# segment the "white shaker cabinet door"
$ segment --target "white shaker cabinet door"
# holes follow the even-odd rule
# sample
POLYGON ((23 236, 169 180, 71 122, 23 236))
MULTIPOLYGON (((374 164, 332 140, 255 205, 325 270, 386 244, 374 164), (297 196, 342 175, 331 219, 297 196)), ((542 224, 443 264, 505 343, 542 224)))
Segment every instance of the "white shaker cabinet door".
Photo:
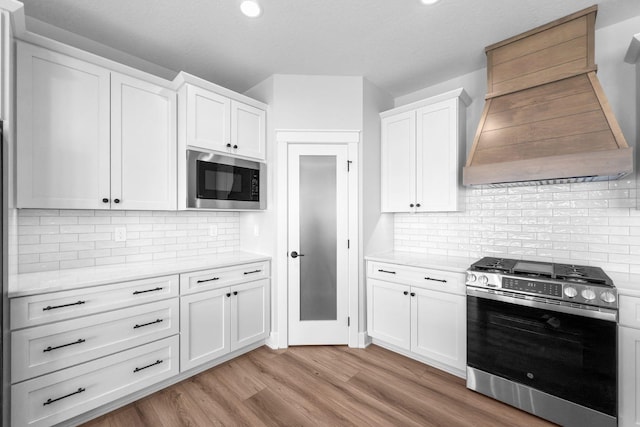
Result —
POLYGON ((411 351, 462 371, 466 368, 466 296, 456 295, 412 287, 411 292, 411 351))
POLYGON ((265 143, 266 129, 265 125, 266 115, 265 111, 237 101, 231 100, 231 135, 232 153, 261 160, 265 160, 265 143))
POLYGON ((415 142, 416 128, 415 124, 416 116, 414 110, 383 118, 381 126, 382 132, 381 175, 381 182, 382 192, 381 196, 382 212, 409 212, 414 208, 410 205, 415 204, 415 189, 416 147, 415 142))
POLYGON ((211 150, 222 151, 228 151, 231 146, 230 132, 231 114, 231 102, 229 98, 192 85, 187 85, 186 96, 186 105, 187 145, 211 150))
POLYGON ((409 350, 411 334, 410 323, 411 318, 410 313, 411 303, 409 286, 401 285, 373 279, 367 279, 368 336, 375 338, 403 349, 409 350))
POLYGON ((224 288, 180 297, 180 371, 182 372, 195 367, 229 353, 230 343, 229 313, 231 292, 229 288, 224 288))
POLYGON ((416 156, 419 165, 416 178, 417 186, 416 196, 417 211, 453 211, 457 210, 459 164, 458 159, 457 110, 457 98, 424 107, 417 110, 416 156))
POLYGON ((230 350, 233 351, 266 338, 269 332, 269 313, 268 309, 269 305, 268 296, 269 282, 267 278, 262 280, 255 281, 232 287, 231 307, 230 311, 231 343, 230 350))
POLYGON ((176 95, 173 91, 124 75, 113 73, 111 79, 111 209, 146 210, 175 210, 177 205, 176 158, 176 95))
POLYGON ((18 41, 17 48, 17 202, 18 208, 108 209, 110 196, 110 142, 109 138, 110 106, 110 73, 106 69, 60 54, 18 41))
POLYGON ((618 329, 619 339, 619 389, 618 393, 619 397, 619 413, 618 422, 620 427, 640 426, 640 329, 635 329, 620 325, 618 329))

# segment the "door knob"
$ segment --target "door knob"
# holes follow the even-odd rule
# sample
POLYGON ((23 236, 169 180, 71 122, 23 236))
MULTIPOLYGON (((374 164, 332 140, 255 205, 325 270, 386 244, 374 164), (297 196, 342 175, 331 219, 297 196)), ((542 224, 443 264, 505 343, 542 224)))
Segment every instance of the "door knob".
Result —
POLYGON ((304 254, 299 254, 298 252, 294 251, 291 252, 291 257, 295 259, 296 258, 300 256, 304 256, 304 254))

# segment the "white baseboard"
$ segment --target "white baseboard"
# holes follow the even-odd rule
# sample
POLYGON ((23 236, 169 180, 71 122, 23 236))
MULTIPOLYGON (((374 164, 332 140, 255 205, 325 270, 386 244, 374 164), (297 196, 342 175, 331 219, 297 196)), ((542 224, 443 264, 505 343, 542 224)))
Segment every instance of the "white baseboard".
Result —
POLYGON ((265 345, 274 350, 278 349, 279 348, 278 343, 278 333, 276 332, 272 332, 269 336, 265 341, 265 345))
POLYGON ((358 336, 358 348, 365 348, 369 346, 372 342, 372 339, 368 335, 366 332, 360 332, 358 336))

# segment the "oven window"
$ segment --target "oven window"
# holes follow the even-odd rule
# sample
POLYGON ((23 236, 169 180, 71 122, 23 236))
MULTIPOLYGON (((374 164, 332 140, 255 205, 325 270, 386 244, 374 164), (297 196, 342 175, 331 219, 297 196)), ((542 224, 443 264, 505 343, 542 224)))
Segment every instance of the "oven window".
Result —
POLYGON ((475 297, 467 296, 467 347, 467 365, 614 416, 617 414, 617 334, 615 322, 611 322, 475 297))
POLYGON ((255 169, 197 160, 196 164, 197 170, 197 197, 203 199, 247 201, 259 201, 259 171, 255 169))

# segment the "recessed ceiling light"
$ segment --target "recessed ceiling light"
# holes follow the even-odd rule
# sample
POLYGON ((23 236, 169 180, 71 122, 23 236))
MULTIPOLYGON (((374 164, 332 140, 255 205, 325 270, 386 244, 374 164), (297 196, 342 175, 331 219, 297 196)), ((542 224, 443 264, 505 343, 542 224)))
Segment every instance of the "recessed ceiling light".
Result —
POLYGON ((248 17, 253 18, 260 16, 262 11, 260 6, 257 1, 251 0, 244 0, 240 5, 241 12, 248 17))
POLYGON ((432 5, 438 2, 440 0, 421 0, 422 3, 426 5, 432 5))

